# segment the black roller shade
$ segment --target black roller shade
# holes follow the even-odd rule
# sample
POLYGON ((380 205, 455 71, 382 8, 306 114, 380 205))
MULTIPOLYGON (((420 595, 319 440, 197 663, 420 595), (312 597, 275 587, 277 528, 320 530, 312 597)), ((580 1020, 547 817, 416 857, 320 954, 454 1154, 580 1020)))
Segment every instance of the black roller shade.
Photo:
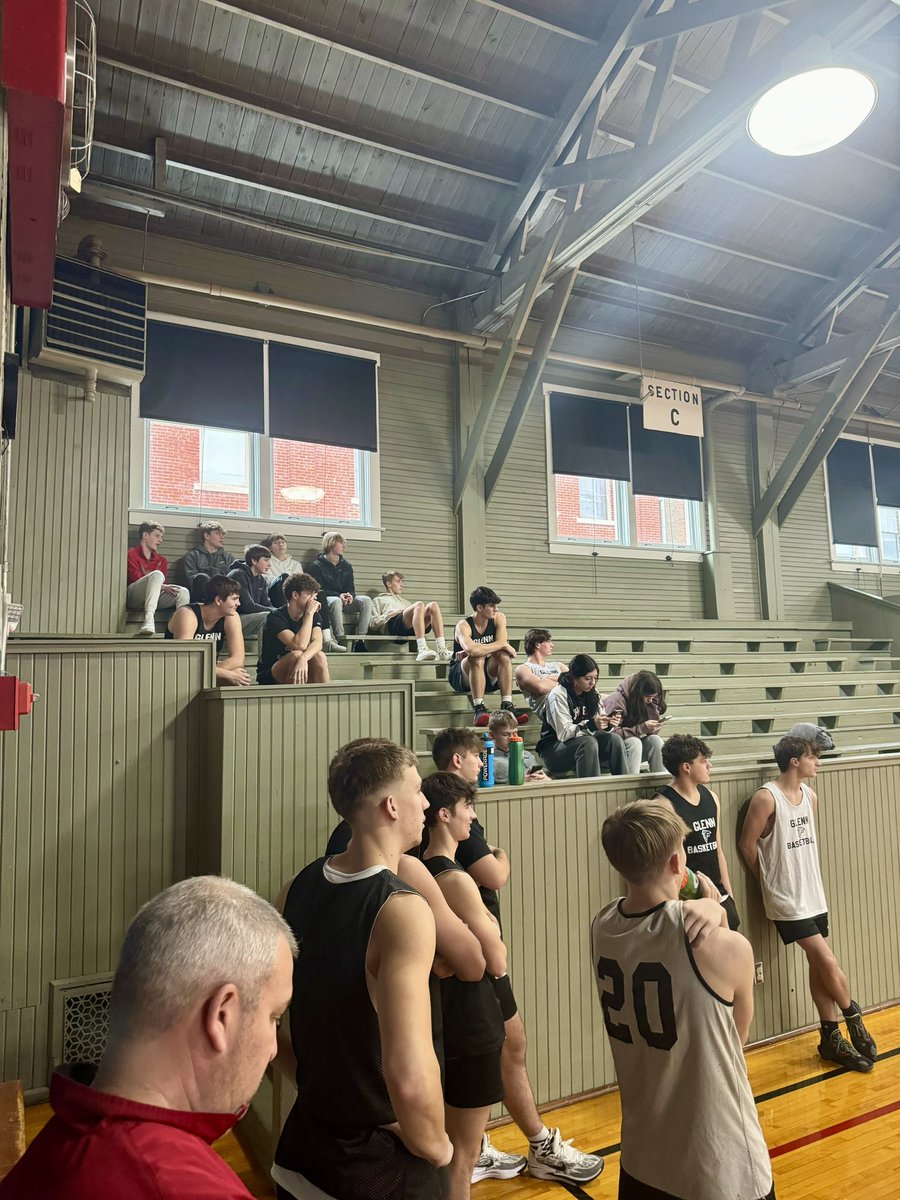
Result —
POLYGON ((272 341, 269 345, 269 433, 271 437, 345 447, 374 452, 378 450, 376 365, 373 360, 336 354, 272 341))
POLYGON ((872 449, 876 497, 879 505, 887 507, 900 508, 900 448, 873 444, 872 449))
POLYGON ((552 393, 550 397, 552 468, 554 473, 626 481, 630 478, 627 427, 627 404, 562 393, 552 393))
POLYGON ((637 405, 629 406, 631 426, 632 486, 634 494, 668 498, 702 501, 703 496, 700 442, 698 438, 658 431, 644 429, 642 408, 637 405))
POLYGON ((140 416, 148 418, 259 433, 264 433, 263 364, 264 345, 262 341, 190 326, 149 321, 147 335, 147 365, 145 377, 140 386, 140 416))
POLYGON ((839 440, 827 456, 827 475, 833 543, 877 547, 878 543, 868 445, 850 440, 839 440))

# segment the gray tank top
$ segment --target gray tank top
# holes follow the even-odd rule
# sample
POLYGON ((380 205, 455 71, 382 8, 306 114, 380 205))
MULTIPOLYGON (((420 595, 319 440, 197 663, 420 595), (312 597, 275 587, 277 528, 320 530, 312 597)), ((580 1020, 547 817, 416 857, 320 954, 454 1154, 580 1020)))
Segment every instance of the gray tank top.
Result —
POLYGON ((593 964, 622 1100, 621 1166, 635 1179, 668 1194, 700 1200, 758 1200, 769 1192, 773 1181, 768 1150, 761 1131, 731 1004, 717 996, 698 973, 685 936, 682 905, 677 901, 666 902, 643 914, 624 916, 617 900, 600 911, 591 923, 593 964))
POLYGON ((811 794, 806 784, 801 784, 801 802, 795 806, 774 782, 761 785, 774 797, 775 819, 770 833, 759 839, 758 848, 761 887, 766 915, 773 920, 797 920, 820 915, 828 910, 821 872, 811 794))

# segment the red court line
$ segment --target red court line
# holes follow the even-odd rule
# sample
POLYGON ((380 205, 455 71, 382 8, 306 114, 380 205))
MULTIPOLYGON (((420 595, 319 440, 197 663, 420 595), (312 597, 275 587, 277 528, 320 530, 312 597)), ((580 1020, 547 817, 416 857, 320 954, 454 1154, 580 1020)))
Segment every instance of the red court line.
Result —
POLYGON ((890 1104, 811 1133, 770 1150, 770 1158, 775 1158, 859 1125, 877 1119, 900 1109, 900 1099, 890 1104))

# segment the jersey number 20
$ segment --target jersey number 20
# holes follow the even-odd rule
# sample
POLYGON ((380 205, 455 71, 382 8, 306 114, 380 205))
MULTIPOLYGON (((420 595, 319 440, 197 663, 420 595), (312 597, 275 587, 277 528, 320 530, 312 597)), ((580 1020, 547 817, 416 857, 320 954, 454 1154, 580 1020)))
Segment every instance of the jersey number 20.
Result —
MULTIPOLYGON (((677 1034, 671 976, 661 962, 641 962, 636 967, 631 980, 633 1007, 639 1033, 650 1047, 667 1051, 677 1042, 677 1034), (647 1008, 647 986, 650 982, 656 985, 657 1001, 661 1029, 656 1030, 651 1026, 647 1008)), ((603 990, 600 1000, 609 1037, 631 1044, 634 1040, 629 1024, 613 1020, 612 1014, 620 1012, 625 1002, 625 976, 619 963, 612 958, 601 957, 596 965, 599 979, 611 982, 611 988, 603 990)))

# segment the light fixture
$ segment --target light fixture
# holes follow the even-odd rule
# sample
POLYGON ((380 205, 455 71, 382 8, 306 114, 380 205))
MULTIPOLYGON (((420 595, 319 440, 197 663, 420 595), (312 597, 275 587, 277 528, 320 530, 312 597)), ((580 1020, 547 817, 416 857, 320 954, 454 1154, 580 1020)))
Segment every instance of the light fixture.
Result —
POLYGON ((287 486, 280 489, 282 497, 290 502, 315 503, 324 498, 325 493, 324 489, 310 485, 287 486))
POLYGON ((747 121, 748 136, 762 148, 783 156, 797 156, 815 154, 838 144, 852 134, 871 113, 877 100, 877 87, 868 76, 858 70, 844 67, 824 67, 805 72, 788 78, 767 91, 752 108, 747 121))

